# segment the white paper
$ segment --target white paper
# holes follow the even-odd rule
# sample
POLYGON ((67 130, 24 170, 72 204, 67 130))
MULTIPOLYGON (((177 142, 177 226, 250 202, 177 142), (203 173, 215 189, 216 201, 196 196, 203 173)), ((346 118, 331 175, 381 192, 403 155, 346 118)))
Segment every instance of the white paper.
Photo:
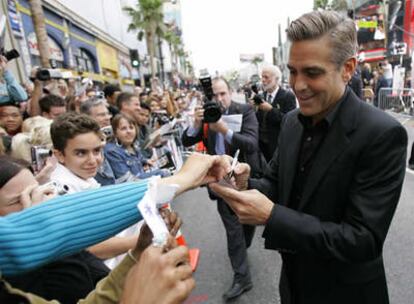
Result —
POLYGON ((234 132, 240 132, 242 124, 242 114, 236 114, 234 115, 224 115, 222 116, 222 120, 227 124, 228 128, 232 130, 234 132))
POLYGON ((138 204, 137 206, 143 217, 145 221, 153 233, 154 239, 166 241, 169 233, 168 229, 166 225, 159 212, 158 208, 164 204, 172 200, 179 186, 178 185, 170 184, 171 185, 161 184, 161 185, 156 181, 160 179, 159 177, 152 177, 148 183, 148 188, 142 200, 138 204))

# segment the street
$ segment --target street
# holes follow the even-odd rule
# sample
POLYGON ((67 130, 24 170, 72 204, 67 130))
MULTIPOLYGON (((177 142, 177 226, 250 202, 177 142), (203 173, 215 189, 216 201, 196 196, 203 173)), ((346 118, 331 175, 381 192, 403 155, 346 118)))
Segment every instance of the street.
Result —
MULTIPOLYGON (((182 230, 190 247, 199 248, 201 252, 198 266, 195 276, 197 286, 190 297, 185 303, 189 304, 200 303, 223 303, 222 294, 228 289, 232 282, 232 271, 227 255, 225 233, 221 220, 216 209, 216 203, 209 200, 206 189, 202 188, 184 194, 173 202, 173 207, 180 215, 184 222, 182 230)), ((414 192, 414 171, 407 170, 403 190, 400 201, 384 246, 384 258, 391 303, 404 304, 413 302, 414 294, 414 261, 412 257, 414 248, 414 192)), ((252 303, 257 304, 278 303, 278 284, 281 261, 279 254, 274 251, 264 250, 264 242, 261 236, 263 228, 258 226, 252 247, 248 250, 254 288, 231 303, 252 303)), ((410 138, 409 151, 414 137, 413 122, 403 117, 397 117, 406 127, 410 138)))

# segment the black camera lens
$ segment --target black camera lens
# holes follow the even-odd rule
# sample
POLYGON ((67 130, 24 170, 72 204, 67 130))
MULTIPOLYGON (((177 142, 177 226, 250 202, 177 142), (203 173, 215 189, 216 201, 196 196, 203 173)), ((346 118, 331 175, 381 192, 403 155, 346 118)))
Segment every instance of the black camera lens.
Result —
POLYGON ((220 106, 215 102, 207 102, 203 105, 204 111, 204 121, 207 123, 212 123, 216 122, 220 119, 222 114, 222 110, 220 106))

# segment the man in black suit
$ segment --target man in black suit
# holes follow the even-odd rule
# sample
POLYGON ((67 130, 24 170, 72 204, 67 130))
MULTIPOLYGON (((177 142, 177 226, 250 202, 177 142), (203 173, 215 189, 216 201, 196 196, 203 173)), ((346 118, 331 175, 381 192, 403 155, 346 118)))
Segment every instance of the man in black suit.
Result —
POLYGON ((263 96, 265 100, 260 100, 259 95, 254 98, 257 109, 256 113, 259 124, 259 146, 267 162, 270 161, 277 146, 281 122, 285 114, 296 108, 296 100, 293 93, 280 87, 279 82, 281 78, 281 70, 276 66, 265 66, 262 71, 262 83, 264 92, 263 96))
POLYGON ((315 12, 304 15, 291 23, 287 31, 291 46, 288 65, 290 72, 290 83, 298 99, 300 108, 286 115, 280 136, 280 146, 270 162, 263 178, 259 180, 251 179, 247 183, 248 165, 242 164, 236 168, 236 184, 238 189, 259 189, 240 191, 215 184, 210 186, 215 193, 223 197, 236 213, 242 223, 264 225, 265 248, 280 251, 283 261, 280 284, 281 303, 306 304, 344 303, 379 304, 389 303, 382 253, 383 245, 400 196, 405 170, 407 135, 405 129, 391 116, 361 101, 347 85, 355 69, 357 44, 355 25, 353 21, 333 11, 315 12))
MULTIPOLYGON (((184 146, 190 146, 203 141, 208 153, 214 155, 234 155, 237 149, 241 149, 239 159, 246 161, 253 166, 252 172, 257 173, 261 171, 258 167, 259 162, 258 137, 258 123, 251 105, 238 104, 231 100, 231 90, 226 80, 222 78, 215 78, 212 82, 212 87, 215 99, 220 103, 224 110, 224 115, 241 115, 242 117, 240 130, 231 130, 222 117, 218 122, 205 124, 203 119, 204 111, 202 107, 197 107, 195 113, 194 125, 185 130, 182 138, 184 146)), ((209 192, 211 199, 217 199, 217 207, 225 228, 226 229, 228 253, 234 273, 234 278, 233 283, 229 290, 223 295, 226 300, 230 300, 237 297, 246 291, 252 288, 250 273, 247 258, 247 249, 250 245, 254 234, 254 226, 240 224, 236 215, 222 199, 215 196, 209 192)))

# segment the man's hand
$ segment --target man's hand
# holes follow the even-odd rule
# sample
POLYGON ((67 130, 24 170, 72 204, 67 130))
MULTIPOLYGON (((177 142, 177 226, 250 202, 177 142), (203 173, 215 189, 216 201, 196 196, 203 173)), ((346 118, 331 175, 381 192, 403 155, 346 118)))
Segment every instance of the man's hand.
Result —
POLYGON ((220 118, 217 122, 213 123, 209 123, 209 129, 213 131, 218 133, 222 133, 224 136, 227 133, 228 129, 228 127, 226 123, 220 118))
POLYGON ((52 157, 48 157, 46 161, 45 166, 37 173, 35 177, 38 183, 42 185, 50 181, 50 178, 51 174, 55 169, 57 165, 57 160, 53 155, 52 157))
POLYGON ((188 249, 182 246, 171 249, 165 253, 165 248, 150 246, 143 252, 139 261, 130 271, 126 279, 121 304, 149 303, 158 303, 169 304, 182 303, 188 296, 195 286, 195 282, 192 276, 192 270, 189 264, 189 258, 188 249))
MULTIPOLYGON (((153 235, 150 229, 145 222, 141 228, 139 237, 137 243, 135 247, 132 251, 133 256, 138 260, 139 260, 144 250, 152 244, 153 235)), ((176 212, 172 212, 167 209, 163 209, 159 211, 161 215, 166 224, 171 236, 175 237, 182 224, 182 219, 178 216, 176 212)))
POLYGON ((234 170, 234 177, 235 185, 238 190, 247 190, 248 186, 248 180, 250 176, 250 172, 251 170, 250 166, 246 163, 238 163, 234 170))
POLYGON ((262 225, 266 224, 269 217, 274 206, 273 202, 268 199, 265 195, 256 190, 237 191, 237 190, 215 183, 210 185, 210 189, 223 198, 225 202, 229 205, 236 214, 242 224, 258 225, 262 225))
POLYGON ((0 74, 2 75, 4 72, 6 70, 8 61, 7 60, 4 56, 0 56, 0 74))
POLYGON ((31 207, 53 198, 57 195, 56 191, 52 185, 40 186, 36 183, 34 183, 23 190, 20 195, 20 201, 24 209, 31 207))
POLYGON ((172 176, 161 179, 160 183, 173 184, 177 184, 181 187, 177 191, 176 195, 186 191, 208 183, 216 182, 224 178, 224 177, 231 169, 231 163, 228 156, 214 156, 197 153, 192 153, 187 159, 181 168, 179 172, 172 176))
POLYGON ((194 112, 194 128, 198 129, 199 128, 203 125, 202 124, 204 117, 204 110, 202 106, 196 106, 194 112))
POLYGON ((257 107, 261 110, 267 112, 272 110, 273 108, 273 107, 270 103, 266 102, 263 102, 257 107))

